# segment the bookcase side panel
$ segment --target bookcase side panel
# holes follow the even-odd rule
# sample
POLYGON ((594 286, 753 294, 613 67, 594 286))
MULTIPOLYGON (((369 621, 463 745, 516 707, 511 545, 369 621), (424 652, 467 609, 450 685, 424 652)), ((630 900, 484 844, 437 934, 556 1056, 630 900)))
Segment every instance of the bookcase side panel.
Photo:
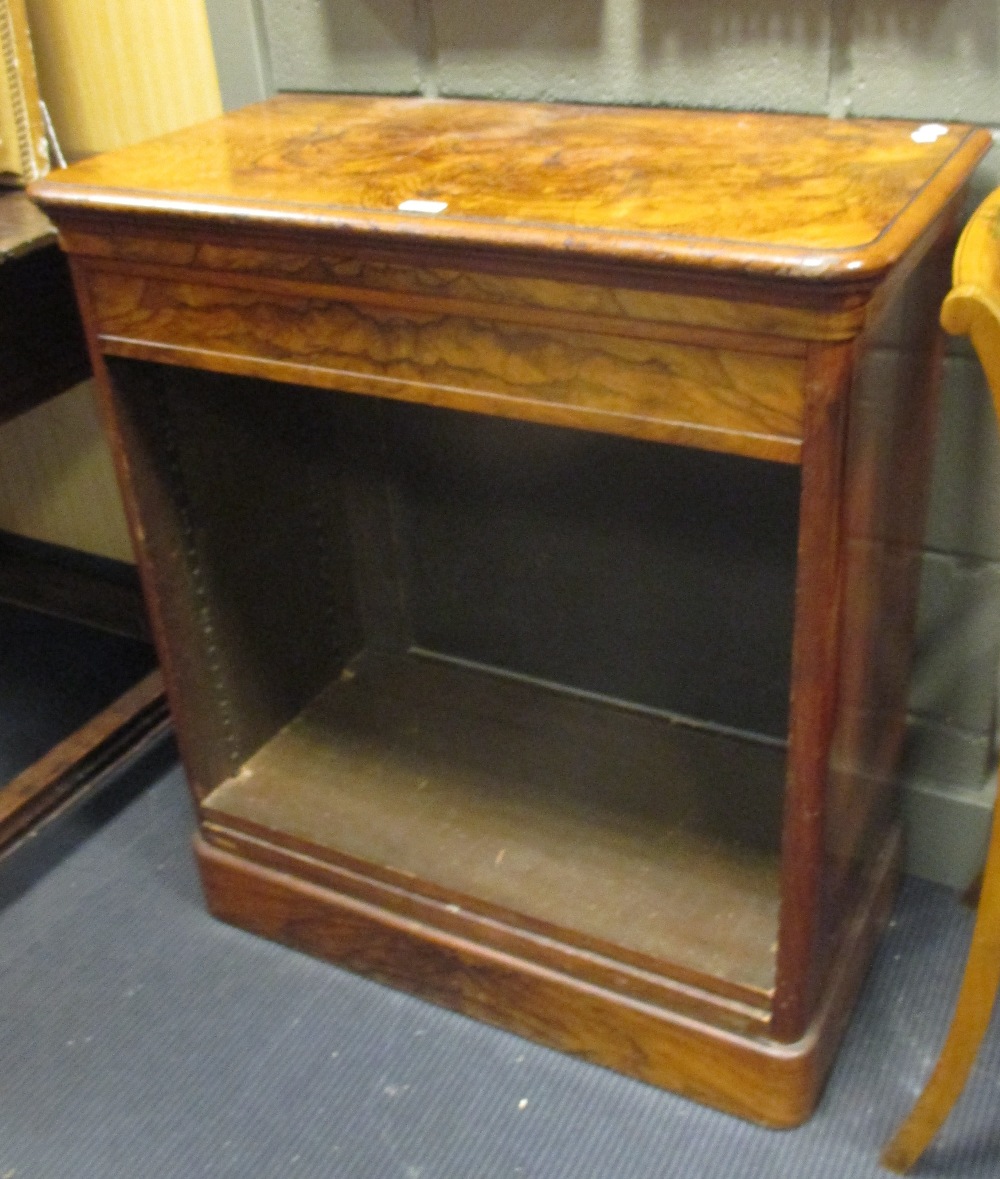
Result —
POLYGON ((954 242, 951 218, 945 220, 934 245, 882 312, 898 324, 892 346, 874 346, 876 322, 862 336, 851 394, 844 506, 844 614, 839 655, 837 722, 831 749, 827 797, 825 898, 832 941, 868 877, 887 833, 898 821, 897 788, 903 748, 923 545, 938 415, 944 337, 936 319, 947 288, 954 242))
POLYGON ((287 723, 360 646, 338 453, 319 417, 294 396, 275 397, 272 389, 256 381, 229 381, 186 370, 111 360, 108 367, 113 413, 127 453, 127 473, 146 556, 147 580, 186 768, 199 797, 233 773, 259 746, 287 723))

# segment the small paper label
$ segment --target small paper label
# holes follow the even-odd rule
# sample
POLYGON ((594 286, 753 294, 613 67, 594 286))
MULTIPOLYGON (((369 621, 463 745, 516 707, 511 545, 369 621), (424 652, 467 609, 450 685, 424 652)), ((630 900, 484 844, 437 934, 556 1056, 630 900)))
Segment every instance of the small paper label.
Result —
POLYGON ((934 143, 940 138, 948 133, 949 129, 947 126, 937 123, 923 124, 911 134, 911 138, 915 143, 922 144, 929 144, 934 143))
POLYGON ((432 214, 436 214, 445 210, 448 206, 448 202, 419 199, 408 199, 400 203, 397 207, 399 211, 432 214))

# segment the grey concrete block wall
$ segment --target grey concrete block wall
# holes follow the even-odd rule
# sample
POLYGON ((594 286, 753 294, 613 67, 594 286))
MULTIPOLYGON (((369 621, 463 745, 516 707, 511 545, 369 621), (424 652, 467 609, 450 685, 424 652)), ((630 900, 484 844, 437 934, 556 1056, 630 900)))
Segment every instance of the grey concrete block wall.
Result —
POLYGON ((844 7, 849 11, 846 33, 846 63, 852 115, 896 115, 901 117, 993 123, 1000 120, 1000 10, 994 0, 942 0, 936 3, 910 3, 905 0, 860 0, 844 7))
MULTIPOLYGON (((996 670, 1000 659, 996 619, 1000 618, 1000 565, 979 559, 955 559, 951 554, 926 553, 923 560, 916 660, 911 687, 910 706, 914 723, 938 727, 964 742, 985 740, 995 725, 996 670), (966 656, 960 661, 953 656, 957 650, 966 656)), ((959 777, 963 780, 981 781, 988 771, 988 747, 976 760, 965 763, 959 777)), ((922 773, 923 761, 918 758, 912 772, 922 773)), ((937 778, 944 767, 939 767, 930 776, 937 778)))
POLYGON ((973 356, 953 355, 946 358, 931 499, 926 539, 927 548, 938 555, 951 554, 958 558, 988 562, 1000 561, 1000 447, 991 398, 978 362, 973 356))
POLYGON ((827 94, 827 64, 830 52, 830 26, 826 0, 770 0, 744 12, 727 0, 654 0, 512 0, 496 5, 469 4, 466 0, 433 0, 438 89, 443 94, 581 101, 771 109, 823 112, 827 94))
POLYGON ((420 85, 417 12, 412 0, 268 0, 261 7, 275 86, 279 89, 361 91, 377 91, 387 93, 414 93, 420 85))
MULTIPOLYGON (((1000 128, 1000 0, 507 0, 487 6, 462 0, 207 0, 226 105, 238 105, 273 88, 410 93, 811 112, 837 117, 890 116, 946 121, 964 119, 1000 128)), ((992 793, 989 784, 996 743, 997 662, 1000 645, 1000 451, 991 403, 977 363, 966 345, 953 343, 949 350, 926 550, 906 766, 905 812, 909 823, 910 868, 932 878, 961 885, 973 874, 983 849, 992 793)), ((980 169, 970 191, 969 208, 1000 183, 999 150, 980 169)), ((890 323, 878 343, 888 353, 899 346, 900 332, 890 323)))

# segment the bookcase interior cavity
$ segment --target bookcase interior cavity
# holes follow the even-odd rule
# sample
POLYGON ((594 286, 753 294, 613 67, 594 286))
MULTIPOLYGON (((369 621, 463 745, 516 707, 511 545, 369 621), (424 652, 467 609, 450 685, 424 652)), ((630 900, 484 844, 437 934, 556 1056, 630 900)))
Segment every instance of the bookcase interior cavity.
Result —
POLYGON ((668 975, 675 973, 762 1003, 773 989, 799 483, 798 468, 573 430, 309 390, 114 359, 111 367, 165 618, 191 773, 209 819, 280 840, 489 916, 513 914, 529 929, 668 975))

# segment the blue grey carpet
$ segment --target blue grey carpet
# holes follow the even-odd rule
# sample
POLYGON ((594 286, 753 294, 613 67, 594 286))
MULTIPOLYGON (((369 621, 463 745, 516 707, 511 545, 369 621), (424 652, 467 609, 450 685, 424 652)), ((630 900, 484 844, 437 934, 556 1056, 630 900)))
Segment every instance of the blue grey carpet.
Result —
MULTIPOLYGON (((909 880, 821 1106, 811 1122, 797 1131, 770 1132, 491 1029, 220 924, 204 912, 190 850, 192 818, 180 769, 163 759, 155 773, 141 766, 114 796, 97 798, 0 865, 0 1179, 186 1179, 201 1175, 302 1179, 487 1179, 523 1176, 550 1179, 739 1179, 757 1177, 849 1179, 879 1175, 877 1151, 919 1091, 942 1039, 971 929, 971 917, 946 890, 909 880)), ((1000 1032, 997 1027, 947 1128, 916 1173, 923 1176, 1000 1177, 1000 1032)))

